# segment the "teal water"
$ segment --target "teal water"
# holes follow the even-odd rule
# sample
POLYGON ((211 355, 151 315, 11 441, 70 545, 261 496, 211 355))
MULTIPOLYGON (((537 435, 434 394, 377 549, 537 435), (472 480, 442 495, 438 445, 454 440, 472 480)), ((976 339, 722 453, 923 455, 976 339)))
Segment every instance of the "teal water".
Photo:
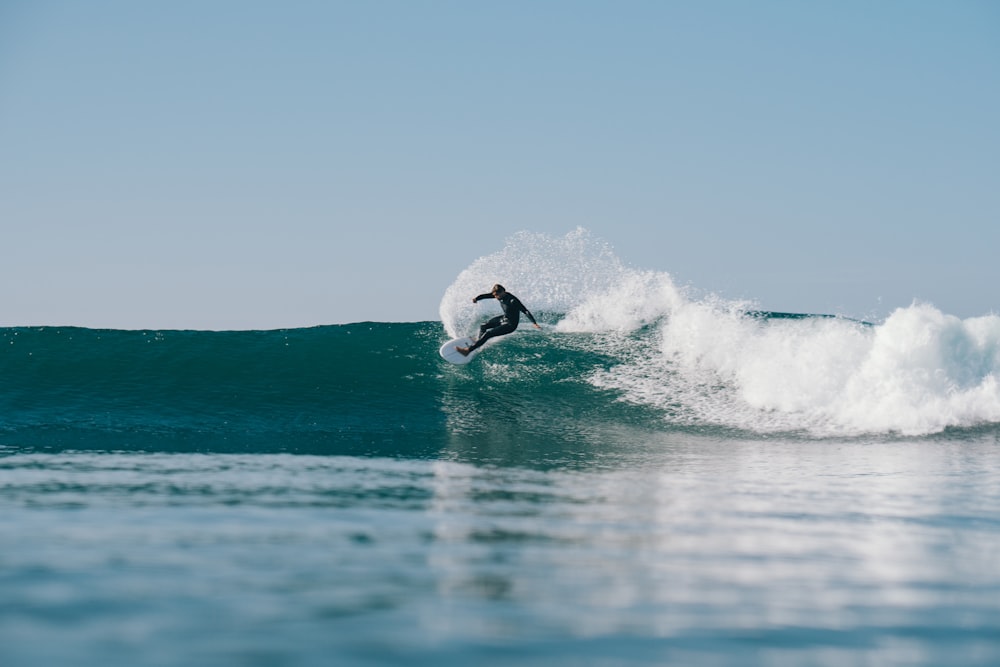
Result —
POLYGON ((0 446, 42 451, 61 450, 310 454, 472 459, 483 461, 562 464, 603 445, 602 431, 648 419, 648 410, 608 400, 607 392, 584 381, 581 376, 614 363, 608 355, 586 350, 588 335, 565 335, 560 343, 538 347, 516 335, 501 357, 463 370, 443 363, 436 351, 446 337, 439 322, 387 324, 368 323, 289 330, 239 332, 129 331, 53 328, 0 330, 0 373, 6 380, 0 395, 0 446))
POLYGON ((468 367, 449 366, 436 355, 449 322, 376 323, 256 332, 117 331, 70 328, 0 329, 0 665, 678 665, 994 665, 1000 661, 1000 428, 993 416, 994 338, 967 333, 983 323, 956 323, 916 306, 885 323, 718 312, 710 330, 740 344, 709 346, 706 334, 675 350, 670 327, 697 322, 678 310, 667 320, 620 329, 567 326, 573 317, 547 316, 545 332, 522 329, 488 348, 468 367), (822 385, 815 370, 831 352, 854 371, 810 394, 798 384, 822 385), (925 342, 902 359, 886 353, 915 338, 925 342), (781 359, 805 355, 815 363, 782 366, 781 359), (894 397, 870 411, 872 396, 894 397))

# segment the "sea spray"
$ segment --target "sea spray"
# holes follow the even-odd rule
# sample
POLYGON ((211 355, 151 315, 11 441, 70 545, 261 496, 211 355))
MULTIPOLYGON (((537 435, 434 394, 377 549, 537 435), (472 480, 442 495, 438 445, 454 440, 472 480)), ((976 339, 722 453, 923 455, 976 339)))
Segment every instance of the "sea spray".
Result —
POLYGON ((475 260, 447 289, 440 304, 439 313, 446 332, 452 337, 473 334, 477 323, 487 315, 500 313, 496 303, 488 301, 472 304, 472 297, 489 291, 493 284, 499 283, 516 296, 536 315, 546 314, 560 318, 589 294, 604 291, 617 284, 628 272, 608 244, 592 237, 586 229, 578 228, 561 238, 530 232, 519 232, 508 238, 503 249, 475 260))
POLYGON ((689 302, 674 284, 669 274, 651 271, 623 270, 614 280, 587 293, 580 294, 576 304, 569 308, 564 319, 558 323, 557 330, 562 332, 621 333, 631 332, 660 321, 689 302))

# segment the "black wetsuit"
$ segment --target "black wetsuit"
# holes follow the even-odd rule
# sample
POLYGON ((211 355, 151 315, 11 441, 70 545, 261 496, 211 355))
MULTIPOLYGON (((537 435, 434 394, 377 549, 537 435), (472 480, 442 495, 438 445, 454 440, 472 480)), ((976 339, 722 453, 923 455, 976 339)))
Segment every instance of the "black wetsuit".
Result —
POLYGON ((511 333, 518 327, 521 312, 525 313, 533 324, 538 324, 533 316, 518 298, 508 292, 505 292, 496 298, 492 293, 482 294, 474 298, 474 303, 484 299, 497 298, 501 306, 503 310, 503 315, 495 317, 480 326, 479 338, 468 350, 472 351, 480 347, 490 338, 511 333))

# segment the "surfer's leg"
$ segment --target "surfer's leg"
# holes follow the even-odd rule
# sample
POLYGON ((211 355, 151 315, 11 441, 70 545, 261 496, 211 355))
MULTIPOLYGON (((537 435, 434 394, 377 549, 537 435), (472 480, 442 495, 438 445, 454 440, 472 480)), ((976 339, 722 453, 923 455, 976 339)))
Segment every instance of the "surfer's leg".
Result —
POLYGON ((500 315, 491 319, 480 326, 479 331, 479 338, 481 339, 485 333, 489 330, 497 327, 501 325, 504 320, 504 316, 500 315))
POLYGON ((505 317, 501 315, 489 320, 480 326, 479 331, 479 335, 475 343, 467 348, 457 348, 455 349, 465 356, 482 345, 487 340, 495 335, 500 335, 494 332, 501 327, 505 321, 505 317))
POLYGON ((516 324, 506 323, 499 326, 494 327, 483 333, 480 337, 468 350, 470 352, 480 347, 488 340, 495 337, 511 333, 517 328, 516 324))

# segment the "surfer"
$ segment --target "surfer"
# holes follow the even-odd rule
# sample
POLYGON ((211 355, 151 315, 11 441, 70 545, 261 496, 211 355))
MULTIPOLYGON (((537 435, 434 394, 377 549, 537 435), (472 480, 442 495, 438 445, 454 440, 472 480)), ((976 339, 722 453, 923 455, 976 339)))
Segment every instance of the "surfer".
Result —
POLYGON ((498 300, 503 310, 503 314, 493 318, 481 325, 478 338, 474 344, 469 347, 455 347, 456 351, 465 356, 482 346, 488 339, 513 332, 518 326, 521 312, 525 313, 537 329, 541 328, 533 316, 517 297, 507 292, 501 284, 495 284, 490 293, 481 294, 473 298, 473 304, 485 299, 494 298, 498 300))

